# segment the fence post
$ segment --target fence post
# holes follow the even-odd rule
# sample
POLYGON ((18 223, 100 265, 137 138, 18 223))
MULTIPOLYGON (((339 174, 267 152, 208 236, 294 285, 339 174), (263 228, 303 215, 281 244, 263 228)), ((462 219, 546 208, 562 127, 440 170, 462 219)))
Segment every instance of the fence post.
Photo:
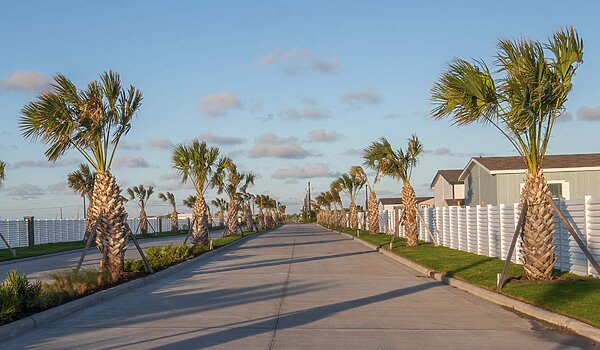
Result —
MULTIPOLYGON (((590 236, 591 232, 590 221, 590 214, 591 216, 589 205, 591 200, 591 196, 584 196, 584 212, 585 226, 583 234, 584 238, 584 243, 586 247, 590 248, 590 241, 591 237, 590 236)), ((595 271, 589 259, 587 259, 587 275, 593 275, 595 271)))
POLYGON ((25 216, 24 219, 27 223, 27 232, 28 242, 28 246, 32 246, 35 244, 34 231, 34 216, 25 216))

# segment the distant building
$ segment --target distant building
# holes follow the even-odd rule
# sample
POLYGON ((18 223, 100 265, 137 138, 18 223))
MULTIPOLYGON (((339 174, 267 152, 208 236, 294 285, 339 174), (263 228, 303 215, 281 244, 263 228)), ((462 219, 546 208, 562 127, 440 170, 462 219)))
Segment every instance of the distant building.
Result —
POLYGON ((462 169, 456 169, 454 170, 439 170, 436 174, 430 186, 434 193, 434 207, 455 206, 460 206, 464 205, 465 193, 465 189, 464 182, 458 179, 463 171, 462 169))
MULTIPOLYGON (((518 156, 509 157, 475 157, 471 159, 457 180, 464 182, 465 206, 511 204, 519 201, 521 190, 524 184, 524 178, 527 168, 522 158, 518 156)), ((549 188, 554 198, 573 199, 582 199, 587 195, 600 197, 600 153, 592 154, 550 155, 546 156, 543 165, 544 174, 548 182, 549 188)))

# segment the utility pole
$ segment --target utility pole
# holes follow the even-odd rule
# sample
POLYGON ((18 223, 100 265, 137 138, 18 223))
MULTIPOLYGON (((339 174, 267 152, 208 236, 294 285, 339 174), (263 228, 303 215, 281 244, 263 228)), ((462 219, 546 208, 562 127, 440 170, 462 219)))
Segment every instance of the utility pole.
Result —
POLYGON ((311 214, 311 189, 310 180, 308 183, 308 217, 310 220, 311 214))

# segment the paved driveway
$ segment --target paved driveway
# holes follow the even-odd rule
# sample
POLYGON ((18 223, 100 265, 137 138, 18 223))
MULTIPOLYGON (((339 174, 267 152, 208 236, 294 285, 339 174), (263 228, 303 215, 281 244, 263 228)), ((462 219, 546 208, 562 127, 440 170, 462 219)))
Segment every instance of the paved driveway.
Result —
POLYGON ((78 312, 0 344, 0 348, 57 349, 75 348, 88 349, 197 349, 201 348, 232 349, 535 349, 591 348, 595 345, 582 338, 546 326, 454 288, 429 279, 351 240, 314 225, 287 225, 277 230, 253 236, 235 248, 218 251, 210 258, 191 265, 185 270, 154 283, 78 312))

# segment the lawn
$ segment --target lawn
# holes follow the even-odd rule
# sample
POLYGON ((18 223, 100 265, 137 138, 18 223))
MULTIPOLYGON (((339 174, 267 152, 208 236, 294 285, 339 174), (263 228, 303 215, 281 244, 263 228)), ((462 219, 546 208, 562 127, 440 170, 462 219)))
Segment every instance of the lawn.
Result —
MULTIPOLYGON (((555 271, 556 281, 548 282, 530 282, 513 279, 508 281, 500 293, 514 298, 585 322, 600 327, 600 279, 589 277, 585 277, 559 271, 555 271)), ((406 247, 404 238, 395 238, 392 252, 431 269, 490 290, 495 290, 497 276, 502 270, 505 261, 495 258, 487 257, 444 247, 437 247, 431 244, 423 243, 416 247, 406 247)), ((388 249, 391 236, 384 234, 370 235, 365 231, 361 231, 360 239, 379 246, 384 249, 388 249)), ((508 277, 518 277, 523 275, 523 266, 511 263, 508 272, 508 277)), ((356 231, 344 229, 335 230, 356 236, 356 231)))
MULTIPOLYGON (((16 257, 13 257, 9 249, 0 249, 0 262, 44 255, 68 251, 71 250, 81 249, 85 247, 85 243, 81 241, 74 241, 72 242, 49 243, 45 244, 35 245, 31 247, 24 247, 16 248, 16 257)), ((187 234, 187 230, 181 230, 176 232, 168 231, 157 233, 152 233, 141 235, 135 235, 136 239, 140 240, 144 239, 175 236, 187 234)), ((209 230, 218 230, 224 227, 213 227, 209 230)))

